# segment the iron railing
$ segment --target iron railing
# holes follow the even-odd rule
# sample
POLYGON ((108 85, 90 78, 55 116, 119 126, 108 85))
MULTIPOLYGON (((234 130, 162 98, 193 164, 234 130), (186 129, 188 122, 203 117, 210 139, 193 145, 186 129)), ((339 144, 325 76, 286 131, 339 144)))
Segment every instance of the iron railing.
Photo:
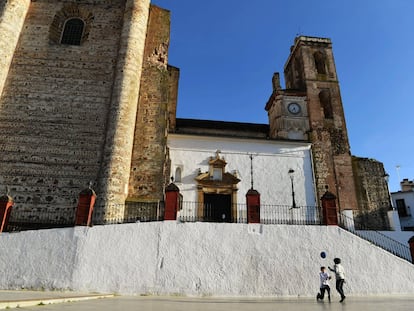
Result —
MULTIPOLYGON (((11 232, 16 231, 57 228, 71 227, 75 225, 75 221, 76 207, 71 206, 61 207, 58 209, 53 209, 53 207, 41 207, 30 210, 21 209, 17 203, 12 208, 5 231, 11 232)), ((162 221, 164 213, 164 202, 127 202, 124 204, 111 204, 107 206, 107 209, 113 212, 115 216, 110 216, 101 214, 99 208, 95 207, 92 224, 93 225, 115 224, 154 221, 162 221), (121 210, 121 214, 116 212, 121 210)))
POLYGON ((17 231, 28 230, 43 229, 67 227, 73 226, 75 222, 75 208, 71 206, 62 207, 57 210, 54 210, 50 208, 38 208, 31 210, 27 210, 21 209, 14 207, 11 211, 6 230, 4 231, 17 231))
MULTIPOLYGON (((236 204, 226 207, 220 207, 189 201, 183 201, 177 214, 177 220, 183 222, 195 222, 199 221, 208 222, 221 222, 244 223, 248 223, 247 212, 247 206, 244 204, 236 204), (221 210, 222 214, 216 212, 221 210), (230 212, 230 216, 226 214, 230 212)), ((317 206, 298 206, 295 208, 289 205, 260 205, 260 223, 267 224, 283 224, 306 225, 322 225, 321 208, 317 206)))
POLYGON ((97 225, 124 223, 146 222, 159 221, 164 221, 164 201, 155 201, 153 202, 127 202, 124 204, 112 204, 108 206, 108 210, 116 211, 118 209, 123 209, 122 215, 114 216, 108 216, 94 217, 94 224, 97 225))
POLYGON ((367 225, 353 218, 348 217, 340 213, 340 221, 339 225, 344 229, 354 234, 387 251, 397 256, 410 262, 412 262, 411 252, 409 247, 389 237, 378 231, 370 229, 367 225))
MULTIPOLYGON (((55 211, 52 207, 37 208, 32 210, 24 210, 19 208, 17 203, 13 208, 11 212, 7 227, 5 231, 15 231, 67 227, 74 226, 75 220, 76 207, 70 206, 62 207, 55 211)), ((124 204, 112 204, 106 207, 107 210, 112 211, 113 215, 102 214, 101 209, 95 207, 92 224, 96 225, 130 223, 139 222, 160 221, 164 221, 164 202, 161 201, 157 202, 127 202, 124 204)), ((207 204, 201 204, 197 202, 183 201, 177 214, 177 220, 183 222, 218 222, 247 223, 247 208, 245 204, 235 204, 224 208, 207 204)), ((286 205, 260 205, 260 223, 267 224, 322 225, 321 211, 320 207, 314 206, 299 206, 296 208, 286 205)))

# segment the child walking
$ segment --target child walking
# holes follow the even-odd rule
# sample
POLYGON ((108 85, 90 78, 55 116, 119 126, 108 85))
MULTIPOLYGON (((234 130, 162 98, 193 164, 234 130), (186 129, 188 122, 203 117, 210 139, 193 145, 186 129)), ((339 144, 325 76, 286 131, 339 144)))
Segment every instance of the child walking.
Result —
POLYGON ((343 285, 345 282, 345 272, 343 266, 342 267, 340 258, 334 258, 334 268, 328 267, 330 271, 335 272, 336 280, 336 289, 340 295, 341 297, 340 303, 344 301, 346 297, 343 290, 343 285))
POLYGON ((326 273, 326 269, 323 265, 320 269, 319 278, 320 276, 320 293, 317 294, 317 301, 322 300, 324 299, 325 291, 327 292, 329 302, 331 302, 329 281, 331 278, 327 272, 326 273))

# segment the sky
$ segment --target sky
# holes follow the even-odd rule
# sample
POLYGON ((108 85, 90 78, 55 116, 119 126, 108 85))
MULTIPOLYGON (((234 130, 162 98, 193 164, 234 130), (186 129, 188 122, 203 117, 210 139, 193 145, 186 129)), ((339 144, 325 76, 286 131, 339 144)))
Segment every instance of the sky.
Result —
POLYGON ((352 154, 359 157, 372 158, 384 163, 385 170, 390 176, 389 187, 392 192, 400 190, 399 182, 404 178, 414 179, 414 150, 413 137, 414 105, 411 90, 414 86, 414 1, 409 0, 259 0, 151 0, 154 4, 171 11, 171 38, 169 52, 169 64, 180 69, 177 117, 253 123, 269 123, 264 107, 272 91, 271 80, 274 72, 280 72, 284 89, 283 69, 295 37, 299 35, 331 38, 352 154))

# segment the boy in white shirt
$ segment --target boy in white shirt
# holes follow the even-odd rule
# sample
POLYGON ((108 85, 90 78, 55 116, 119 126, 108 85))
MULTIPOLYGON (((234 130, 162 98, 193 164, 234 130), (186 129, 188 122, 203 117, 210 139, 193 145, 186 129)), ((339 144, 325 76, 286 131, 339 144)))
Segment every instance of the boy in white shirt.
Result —
POLYGON ((344 293, 343 286, 343 285, 345 282, 345 272, 343 266, 342 267, 340 258, 334 258, 334 268, 328 267, 330 271, 335 272, 336 280, 336 288, 341 297, 340 303, 344 301, 346 297, 344 293))
POLYGON ((320 269, 319 278, 320 276, 320 293, 317 294, 317 301, 322 300, 324 299, 325 291, 327 292, 329 302, 331 301, 330 294, 330 290, 329 281, 331 278, 327 272, 326 273, 326 269, 323 265, 320 269))

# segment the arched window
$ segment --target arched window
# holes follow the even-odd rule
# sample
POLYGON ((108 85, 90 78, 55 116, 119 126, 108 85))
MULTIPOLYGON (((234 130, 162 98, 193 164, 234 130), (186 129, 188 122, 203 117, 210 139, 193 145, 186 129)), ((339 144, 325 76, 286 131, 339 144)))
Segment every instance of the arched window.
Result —
POLYGON ((318 51, 319 52, 315 52, 314 55, 315 66, 318 74, 326 74, 326 66, 325 57, 323 53, 318 51))
POLYGON ((181 182, 181 174, 182 172, 181 167, 176 167, 175 174, 175 179, 174 177, 175 182, 181 182))
POLYGON ((60 11, 56 12, 56 13, 49 29, 49 35, 50 43, 53 44, 82 45, 88 38, 92 25, 95 16, 89 11, 79 7, 77 3, 65 3, 60 11))
POLYGON ((85 24, 84 23, 81 19, 77 18, 72 18, 68 20, 67 20, 64 27, 63 33, 61 39, 61 44, 76 45, 80 45, 81 43, 85 24))
POLYGON ((333 111, 331 101, 331 96, 329 90, 322 90, 319 94, 319 100, 324 112, 324 117, 327 119, 333 119, 333 111))

